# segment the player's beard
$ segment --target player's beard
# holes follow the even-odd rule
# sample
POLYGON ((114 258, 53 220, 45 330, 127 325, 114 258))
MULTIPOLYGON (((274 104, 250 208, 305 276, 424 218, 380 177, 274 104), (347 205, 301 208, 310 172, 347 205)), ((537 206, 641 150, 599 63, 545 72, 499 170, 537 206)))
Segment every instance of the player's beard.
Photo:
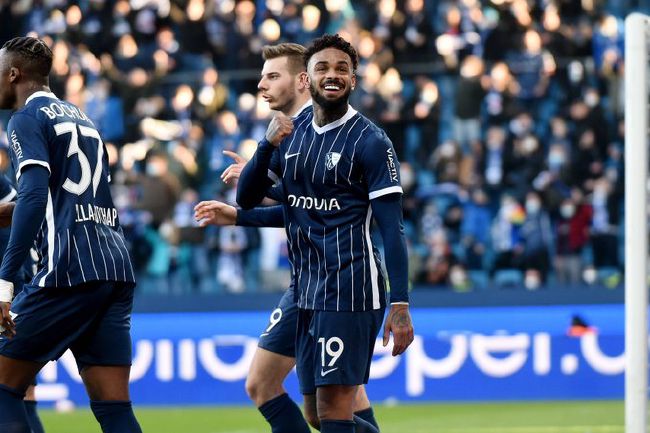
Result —
POLYGON ((310 88, 310 93, 314 102, 328 111, 337 109, 343 106, 347 106, 350 94, 351 94, 351 88, 348 87, 345 93, 340 97, 336 99, 329 99, 322 95, 316 87, 311 83, 310 88))

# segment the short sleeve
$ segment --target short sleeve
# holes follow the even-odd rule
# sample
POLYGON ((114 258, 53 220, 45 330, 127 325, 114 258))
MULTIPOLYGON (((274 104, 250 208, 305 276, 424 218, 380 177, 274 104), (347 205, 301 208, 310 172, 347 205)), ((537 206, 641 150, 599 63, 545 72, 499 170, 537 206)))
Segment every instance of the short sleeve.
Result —
POLYGON ((390 140, 383 131, 376 130, 369 133, 363 142, 356 157, 368 186, 369 199, 374 199, 388 194, 399 193, 403 193, 400 181, 399 165, 394 148, 390 140))
POLYGON ((35 118, 23 113, 16 113, 10 120, 8 126, 8 137, 11 149, 10 153, 14 169, 16 173, 16 179, 20 178, 23 168, 29 165, 39 165, 44 167, 50 172, 49 156, 48 145, 39 121, 35 118))

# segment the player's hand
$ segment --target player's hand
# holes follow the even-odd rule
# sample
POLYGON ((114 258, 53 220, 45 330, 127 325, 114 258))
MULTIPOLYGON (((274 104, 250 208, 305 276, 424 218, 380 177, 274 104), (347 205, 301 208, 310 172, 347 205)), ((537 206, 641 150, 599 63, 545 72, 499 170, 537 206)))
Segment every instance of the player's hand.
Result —
POLYGON ((12 314, 10 311, 11 306, 11 302, 0 302, 0 333, 4 336, 10 338, 16 336, 15 325, 12 314))
POLYGON ((13 213, 15 206, 15 202, 4 203, 0 204, 0 228, 5 228, 11 226, 13 213))
POLYGON ((201 202, 195 206, 195 218, 200 224, 203 227, 210 224, 218 226, 236 225, 237 209, 234 207, 218 201, 212 200, 214 201, 205 201, 201 202))
POLYGON ((415 337, 408 305, 396 304, 391 306, 389 314, 384 327, 383 344, 384 348, 388 344, 391 331, 393 335, 393 348, 392 355, 396 356, 404 353, 415 337))
POLYGON ((227 184, 231 181, 239 178, 242 170, 247 162, 247 160, 238 154, 232 151, 224 150, 223 154, 233 159, 234 159, 235 163, 227 167, 224 171, 221 176, 222 181, 227 184))
POLYGON ((292 119, 284 114, 280 112, 278 112, 271 121, 267 129, 265 136, 266 138, 273 146, 278 147, 282 140, 288 136, 292 133, 294 127, 292 119))

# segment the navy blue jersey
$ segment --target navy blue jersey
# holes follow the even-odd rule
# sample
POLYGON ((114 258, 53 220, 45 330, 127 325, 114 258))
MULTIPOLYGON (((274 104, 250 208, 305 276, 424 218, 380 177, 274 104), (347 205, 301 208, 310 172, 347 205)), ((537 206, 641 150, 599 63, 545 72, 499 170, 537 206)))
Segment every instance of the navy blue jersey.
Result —
POLYGON ((302 309, 337 311, 353 311, 376 310, 384 307, 386 302, 385 288, 378 251, 373 244, 370 233, 372 218, 370 200, 387 194, 402 193, 399 175, 399 166, 392 143, 383 131, 366 118, 350 107, 343 118, 319 128, 313 121, 313 110, 307 110, 294 120, 294 131, 280 145, 274 153, 270 166, 270 178, 282 178, 286 225, 298 305, 302 309))
POLYGON ((90 119, 74 105, 56 98, 54 94, 46 92, 36 92, 27 99, 25 106, 12 115, 8 127, 12 163, 18 180, 25 166, 39 165, 49 170, 49 191, 45 218, 35 241, 39 262, 32 284, 43 287, 60 286, 71 286, 95 280, 134 282, 135 278, 131 262, 110 192, 107 152, 99 134, 90 119))

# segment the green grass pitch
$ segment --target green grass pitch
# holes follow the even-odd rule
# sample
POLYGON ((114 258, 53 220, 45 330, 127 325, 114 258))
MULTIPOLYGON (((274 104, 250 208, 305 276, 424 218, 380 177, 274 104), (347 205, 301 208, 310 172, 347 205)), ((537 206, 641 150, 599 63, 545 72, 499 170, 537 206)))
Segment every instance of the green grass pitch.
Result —
MULTIPOLYGON (((568 402, 484 403, 462 404, 422 404, 389 406, 377 405, 375 411, 383 433, 624 433, 624 407, 621 401, 595 401, 584 402, 572 401, 568 402)), ((259 413, 251 407, 207 407, 195 408, 166 407, 162 408, 136 408, 136 412, 145 433, 266 433, 270 431, 259 413)), ((70 413, 56 413, 50 410, 42 410, 41 415, 47 433, 100 433, 99 428, 89 410, 77 410, 70 413)))

